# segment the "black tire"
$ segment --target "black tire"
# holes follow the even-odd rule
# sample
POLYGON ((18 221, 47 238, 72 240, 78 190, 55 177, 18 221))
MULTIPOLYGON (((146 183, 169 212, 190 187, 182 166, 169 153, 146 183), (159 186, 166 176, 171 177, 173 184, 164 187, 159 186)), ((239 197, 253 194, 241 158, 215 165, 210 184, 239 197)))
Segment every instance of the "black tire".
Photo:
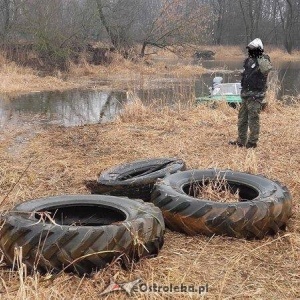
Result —
POLYGON ((30 270, 37 270, 41 272, 57 272, 62 270, 76 273, 80 275, 87 274, 102 268, 116 259, 120 258, 122 262, 127 264, 144 257, 157 255, 159 250, 163 246, 164 221, 160 210, 151 203, 109 196, 95 195, 73 195, 44 198, 25 202, 17 206, 10 212, 1 218, 0 235, 0 247, 4 254, 6 263, 10 266, 14 264, 15 255, 14 251, 16 247, 22 247, 23 261, 30 270), (41 214, 46 211, 52 214, 52 220, 44 213, 44 220, 41 219, 41 214))
POLYGON ((287 222, 291 215, 292 202, 290 194, 287 188, 278 182, 274 182, 262 176, 258 176, 240 172, 234 172, 229 170, 221 171, 211 169, 207 170, 192 170, 182 172, 168 176, 154 186, 155 188, 152 194, 152 202, 162 210, 166 224, 170 229, 188 234, 188 235, 203 234, 210 236, 215 235, 225 235, 240 238, 263 238, 266 234, 275 233, 285 228, 287 222), (212 201, 208 199, 198 199, 190 192, 195 184, 204 184, 209 180, 215 180, 218 178, 223 178, 233 192, 238 191, 240 202, 235 202, 229 203, 212 201))
POLYGON ((153 187, 157 179, 162 178, 169 174, 172 174, 178 171, 185 170, 186 167, 184 162, 180 159, 172 158, 160 158, 156 159, 152 159, 140 160, 110 168, 102 173, 101 174, 97 182, 89 181, 84 182, 93 194, 106 194, 118 196, 125 196, 131 198, 137 198, 146 201, 150 201, 153 187))

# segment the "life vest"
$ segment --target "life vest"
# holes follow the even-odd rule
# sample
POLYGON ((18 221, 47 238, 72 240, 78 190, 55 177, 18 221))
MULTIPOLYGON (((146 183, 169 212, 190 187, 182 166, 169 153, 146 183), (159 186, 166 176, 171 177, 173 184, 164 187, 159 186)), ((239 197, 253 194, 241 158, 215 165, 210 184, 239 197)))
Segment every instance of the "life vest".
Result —
MULTIPOLYGON (((242 93, 244 94, 251 91, 254 92, 265 92, 267 88, 267 76, 263 74, 260 70, 260 67, 257 58, 253 58, 249 57, 244 62, 244 70, 242 74, 241 87, 242 85, 242 93)), ((264 58, 269 60, 269 57, 266 55, 264 55, 264 58)))

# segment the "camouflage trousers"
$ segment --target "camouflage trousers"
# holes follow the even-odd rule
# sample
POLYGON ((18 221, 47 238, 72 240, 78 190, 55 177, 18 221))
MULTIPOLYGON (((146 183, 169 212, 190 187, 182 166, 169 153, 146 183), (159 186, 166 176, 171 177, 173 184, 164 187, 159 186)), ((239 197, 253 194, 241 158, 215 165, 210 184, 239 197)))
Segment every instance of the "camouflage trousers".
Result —
POLYGON ((262 107, 261 101, 253 99, 242 98, 242 102, 239 110, 238 119, 238 142, 245 145, 248 141, 248 143, 256 144, 258 140, 259 136, 260 128, 260 117, 261 105, 262 107), (249 137, 248 134, 248 128, 249 130, 249 137))

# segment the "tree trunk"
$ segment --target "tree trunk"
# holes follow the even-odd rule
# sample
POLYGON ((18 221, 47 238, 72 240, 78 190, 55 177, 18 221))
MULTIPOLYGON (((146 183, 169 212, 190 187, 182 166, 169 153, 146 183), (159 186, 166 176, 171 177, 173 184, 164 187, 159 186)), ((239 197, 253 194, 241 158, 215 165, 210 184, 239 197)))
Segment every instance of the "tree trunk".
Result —
POLYGON ((4 26, 2 36, 4 41, 5 41, 9 30, 10 24, 10 0, 4 0, 3 3, 3 8, 4 22, 4 26))
POLYGON ((285 47, 288 53, 291 54, 293 49, 293 44, 292 31, 294 19, 293 8, 293 4, 291 0, 286 0, 287 2, 288 7, 287 7, 286 26, 285 38, 284 43, 285 47))
POLYGON ((294 43, 292 34, 293 26, 294 28, 293 23, 295 22, 293 8, 293 2, 290 0, 286 0, 286 4, 285 11, 283 11, 278 0, 277 1, 279 9, 282 27, 284 35, 283 40, 285 48, 290 55, 292 52, 294 43))
POLYGON ((247 44, 250 40, 250 36, 248 24, 246 17, 246 14, 242 3, 241 0, 239 0, 240 7, 242 14, 245 27, 246 39, 247 44))
POLYGON ((99 15, 101 21, 113 45, 116 49, 120 50, 120 40, 119 36, 111 27, 109 23, 104 14, 103 7, 104 9, 102 0, 95 0, 96 2, 99 15))
POLYGON ((218 6, 217 13, 218 13, 216 25, 216 33, 215 42, 218 46, 219 45, 221 44, 222 34, 223 30, 222 32, 223 26, 225 5, 224 0, 218 0, 218 6))

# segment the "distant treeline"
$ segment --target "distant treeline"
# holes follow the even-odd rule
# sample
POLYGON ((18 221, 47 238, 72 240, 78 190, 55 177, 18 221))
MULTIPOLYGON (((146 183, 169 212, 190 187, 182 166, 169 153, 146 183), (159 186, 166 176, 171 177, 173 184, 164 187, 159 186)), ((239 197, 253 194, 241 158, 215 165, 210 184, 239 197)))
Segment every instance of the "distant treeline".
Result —
POLYGON ((101 42, 119 51, 126 57, 130 57, 135 45, 140 45, 139 55, 144 56, 147 52, 147 46, 152 46, 164 48, 174 45, 192 44, 197 45, 240 45, 245 44, 256 37, 260 37, 264 42, 284 49, 290 53, 295 49, 300 49, 300 0, 154 0, 0 0, 0 33, 2 46, 19 43, 28 43, 43 57, 50 57, 52 61, 63 62, 77 51, 81 51, 90 42, 101 42))

